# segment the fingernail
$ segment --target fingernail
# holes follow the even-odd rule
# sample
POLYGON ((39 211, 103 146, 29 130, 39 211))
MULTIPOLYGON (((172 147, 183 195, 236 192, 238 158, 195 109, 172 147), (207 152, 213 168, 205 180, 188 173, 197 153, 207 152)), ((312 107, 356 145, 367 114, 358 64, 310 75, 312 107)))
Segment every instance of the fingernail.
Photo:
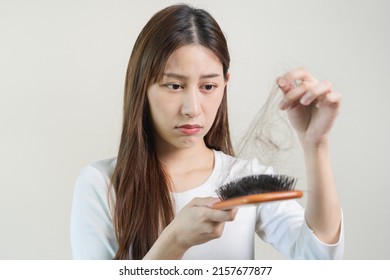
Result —
POLYGON ((277 82, 279 86, 284 87, 286 84, 287 86, 287 80, 286 79, 281 77, 282 78, 279 78, 277 82))
POLYGON ((305 95, 301 98, 300 103, 303 105, 308 105, 309 101, 310 101, 310 97, 306 95, 305 95))

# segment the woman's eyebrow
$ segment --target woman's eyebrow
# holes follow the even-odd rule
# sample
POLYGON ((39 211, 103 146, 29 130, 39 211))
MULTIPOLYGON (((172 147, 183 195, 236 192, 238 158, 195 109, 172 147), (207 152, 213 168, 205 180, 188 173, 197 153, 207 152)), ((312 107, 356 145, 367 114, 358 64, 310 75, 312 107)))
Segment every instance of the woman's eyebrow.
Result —
MULTIPOLYGON (((180 80, 188 80, 188 77, 185 76, 180 74, 174 73, 170 73, 171 72, 167 73, 163 73, 163 76, 171 78, 176 78, 180 80)), ((210 74, 202 75, 199 77, 202 79, 213 78, 221 76, 219 75, 221 74, 211 73, 210 74)))

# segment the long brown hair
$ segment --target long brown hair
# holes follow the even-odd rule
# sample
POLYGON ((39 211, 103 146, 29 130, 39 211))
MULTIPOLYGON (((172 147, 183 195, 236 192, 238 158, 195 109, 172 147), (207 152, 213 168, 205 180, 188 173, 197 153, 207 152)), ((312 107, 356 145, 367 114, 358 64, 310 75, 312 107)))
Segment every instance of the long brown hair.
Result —
MULTIPOLYGON (((126 76, 124 100, 122 132, 116 166, 111 179, 115 191, 114 224, 118 246, 118 250, 114 259, 142 259, 157 239, 160 233, 172 220, 174 216, 171 197, 169 190, 169 179, 157 157, 154 143, 152 123, 149 114, 147 95, 147 90, 150 85, 161 78, 166 62, 171 54, 180 47, 191 44, 199 44, 208 48, 218 57, 223 66, 223 72, 226 80, 230 61, 226 40, 217 22, 208 12, 185 5, 175 5, 166 8, 155 14, 144 27, 136 41, 129 62, 126 76)), ((206 146, 233 155, 233 151, 229 131, 227 107, 227 92, 225 87, 224 96, 211 129, 204 138, 206 146)))

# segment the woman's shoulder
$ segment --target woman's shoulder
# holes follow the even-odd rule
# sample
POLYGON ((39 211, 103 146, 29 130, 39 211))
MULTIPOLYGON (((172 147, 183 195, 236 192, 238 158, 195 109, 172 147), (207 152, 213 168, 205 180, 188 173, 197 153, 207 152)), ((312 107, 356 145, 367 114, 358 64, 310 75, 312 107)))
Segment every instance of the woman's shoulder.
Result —
POLYGON ((84 190, 82 191, 106 192, 110 183, 111 177, 113 173, 116 163, 116 159, 114 156, 113 158, 109 158, 93 162, 83 167, 80 172, 76 181, 76 190, 79 189, 79 191, 84 190))
POLYGON ((114 171, 116 165, 117 159, 116 157, 112 157, 112 158, 103 159, 98 161, 93 162, 86 166, 85 168, 90 168, 94 169, 98 172, 104 177, 110 179, 114 171))

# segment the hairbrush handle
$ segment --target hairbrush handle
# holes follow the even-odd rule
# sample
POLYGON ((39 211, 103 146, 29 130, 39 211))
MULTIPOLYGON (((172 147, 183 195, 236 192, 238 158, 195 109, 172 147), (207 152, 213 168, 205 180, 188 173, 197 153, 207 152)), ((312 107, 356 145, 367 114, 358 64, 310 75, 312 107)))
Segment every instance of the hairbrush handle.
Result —
POLYGON ((223 200, 214 204, 213 208, 222 210, 234 208, 245 205, 252 204, 258 204, 258 203, 290 199, 303 197, 303 192, 298 190, 293 190, 291 191, 269 192, 265 193, 249 195, 223 200))

